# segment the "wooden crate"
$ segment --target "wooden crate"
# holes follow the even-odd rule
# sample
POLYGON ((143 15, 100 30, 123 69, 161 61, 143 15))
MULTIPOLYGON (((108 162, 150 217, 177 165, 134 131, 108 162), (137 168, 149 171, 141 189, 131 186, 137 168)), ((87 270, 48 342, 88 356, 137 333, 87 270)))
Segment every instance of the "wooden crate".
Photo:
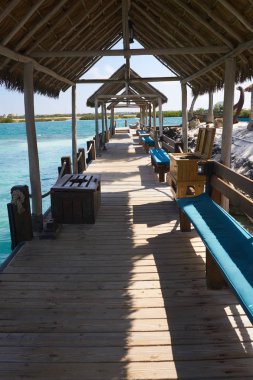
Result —
POLYGON ((97 174, 92 174, 79 174, 75 175, 71 174, 67 174, 57 181, 55 185, 51 189, 51 205, 52 217, 59 223, 81 224, 82 223, 95 223, 96 216, 100 206, 101 200, 101 176, 97 174))
POLYGON ((198 173, 198 165, 200 161, 205 162, 211 157, 215 132, 215 128, 200 128, 199 130, 195 152, 193 153, 173 153, 169 154, 170 158, 170 171, 168 174, 168 182, 172 187, 175 193, 176 197, 183 197, 199 195, 204 192, 204 188, 206 181, 206 176, 198 173))

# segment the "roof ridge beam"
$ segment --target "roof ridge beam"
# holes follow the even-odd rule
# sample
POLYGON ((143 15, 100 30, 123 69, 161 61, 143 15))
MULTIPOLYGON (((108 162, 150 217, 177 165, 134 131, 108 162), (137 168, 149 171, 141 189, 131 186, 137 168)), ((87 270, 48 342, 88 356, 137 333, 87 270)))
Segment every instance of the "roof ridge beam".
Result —
POLYGON ((125 49, 103 50, 69 51, 32 52, 30 55, 31 57, 42 58, 48 57, 53 58, 60 57, 67 58, 82 57, 105 56, 122 56, 129 57, 132 55, 169 55, 202 54, 209 54, 224 53, 229 52, 229 48, 226 46, 218 46, 213 45, 213 46, 186 47, 166 48, 156 49, 158 48, 150 49, 125 49))
MULTIPOLYGON (((170 81, 179 81, 181 80, 180 77, 174 77, 171 76, 167 77, 148 77, 134 78, 130 78, 127 83, 149 82, 170 81)), ((123 83, 127 80, 123 79, 112 79, 114 78, 109 79, 103 78, 105 79, 98 78, 100 79, 81 79, 76 81, 77 84, 87 83, 85 84, 92 83, 123 83)))

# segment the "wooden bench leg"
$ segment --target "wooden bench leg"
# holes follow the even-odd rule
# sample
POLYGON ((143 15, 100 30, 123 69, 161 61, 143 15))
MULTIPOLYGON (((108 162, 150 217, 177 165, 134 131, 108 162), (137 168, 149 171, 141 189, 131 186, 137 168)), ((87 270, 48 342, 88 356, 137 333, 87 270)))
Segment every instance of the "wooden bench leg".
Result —
POLYGON ((227 287, 227 284, 218 266, 212 256, 210 252, 206 249, 206 279, 207 287, 210 289, 217 289, 215 290, 221 289, 227 287))
POLYGON ((187 232, 191 231, 191 223, 190 221, 184 213, 180 210, 179 211, 179 216, 180 226, 180 230, 183 232, 187 232))
POLYGON ((165 175, 164 171, 160 169, 158 173, 159 173, 159 182, 164 182, 165 180, 165 175))

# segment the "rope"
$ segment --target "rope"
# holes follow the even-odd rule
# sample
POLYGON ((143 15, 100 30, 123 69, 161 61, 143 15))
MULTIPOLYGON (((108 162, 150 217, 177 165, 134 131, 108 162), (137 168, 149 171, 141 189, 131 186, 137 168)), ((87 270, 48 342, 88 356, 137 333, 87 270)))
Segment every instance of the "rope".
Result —
POLYGON ((79 162, 82 156, 83 152, 81 151, 78 156, 77 161, 78 162, 79 162))
POLYGON ((23 204, 25 200, 25 195, 19 190, 14 190, 12 193, 12 199, 11 203, 17 207, 17 210, 18 214, 22 214, 25 210, 25 207, 24 209, 23 204))

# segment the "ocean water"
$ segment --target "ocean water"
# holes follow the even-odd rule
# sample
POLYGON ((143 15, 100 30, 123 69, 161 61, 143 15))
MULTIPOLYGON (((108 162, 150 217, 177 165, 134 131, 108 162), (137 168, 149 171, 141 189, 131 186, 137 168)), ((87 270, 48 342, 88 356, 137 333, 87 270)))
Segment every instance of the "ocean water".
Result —
MULTIPOLYGON (((4 261, 11 251, 9 228, 9 223, 7 213, 7 203, 11 201, 10 192, 11 186, 20 185, 26 185, 30 186, 29 180, 28 159, 25 123, 12 123, 10 124, 0 124, 0 263, 4 261)), ((61 156, 71 156, 71 121, 40 122, 36 123, 36 127, 41 176, 42 193, 47 192, 57 179, 58 171, 61 156)), ((83 146, 86 150, 86 142, 92 139, 95 134, 95 120, 80 120, 77 122, 78 148, 83 146)), ((181 123, 181 118, 164 118, 164 125, 176 125, 181 123)), ((42 200, 44 213, 50 205, 50 196, 42 200)), ((124 118, 117 121, 117 126, 123 127, 126 124, 124 118)), ((129 124, 134 123, 139 119, 128 119, 129 124)))

